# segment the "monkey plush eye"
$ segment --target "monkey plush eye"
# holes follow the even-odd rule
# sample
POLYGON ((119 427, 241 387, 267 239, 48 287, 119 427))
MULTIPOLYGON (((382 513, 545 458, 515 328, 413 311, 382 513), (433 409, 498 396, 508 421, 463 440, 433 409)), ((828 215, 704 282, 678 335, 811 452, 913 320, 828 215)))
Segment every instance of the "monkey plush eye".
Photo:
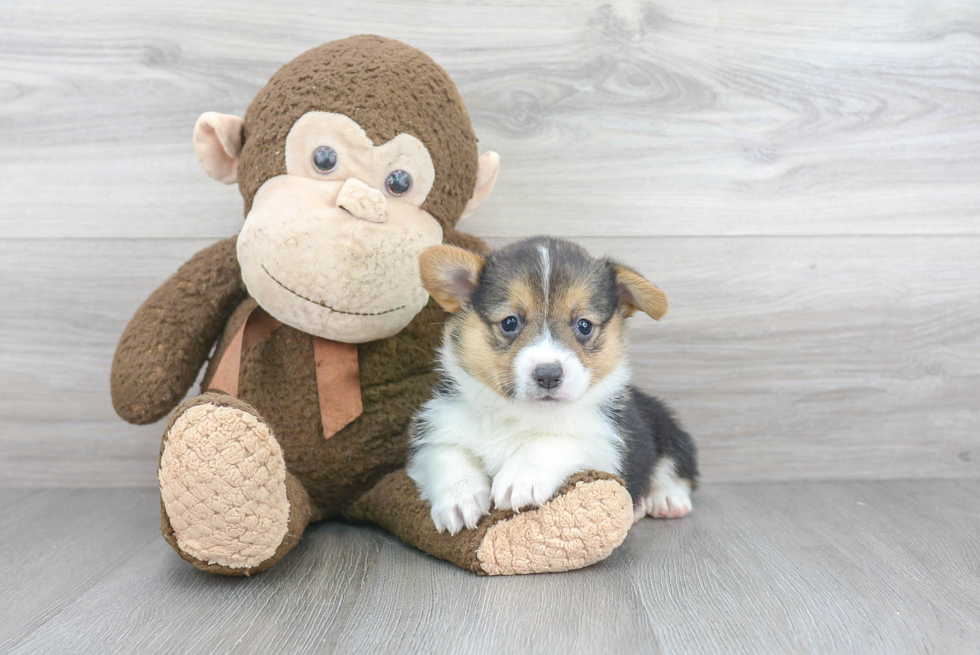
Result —
POLYGON ((329 146, 318 146, 313 153, 313 163, 318 172, 326 174, 335 170, 337 166, 338 160, 337 152, 329 146))
POLYGON ((589 336, 592 332, 593 328, 593 324, 588 320, 583 318, 579 320, 577 324, 576 329, 579 335, 584 336, 589 336))
POLYGON ((385 187, 391 196, 401 196, 406 194, 411 189, 412 183, 412 177, 408 172, 399 169, 389 173, 385 181, 385 187))
POLYGON ((519 319, 515 316, 509 316, 501 321, 501 329, 506 333, 513 334, 518 330, 519 326, 519 319))

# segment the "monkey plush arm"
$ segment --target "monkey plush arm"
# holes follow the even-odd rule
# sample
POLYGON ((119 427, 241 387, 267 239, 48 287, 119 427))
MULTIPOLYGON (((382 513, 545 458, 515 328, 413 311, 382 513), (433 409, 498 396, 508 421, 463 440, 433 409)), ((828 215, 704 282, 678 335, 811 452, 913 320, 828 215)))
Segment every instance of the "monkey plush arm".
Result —
POLYGON ((236 236, 215 244, 197 253, 148 298, 137 311, 127 326, 117 347, 111 370, 111 391, 114 408, 123 419, 134 424, 151 423, 163 417, 177 405, 189 389, 232 312, 246 295, 236 255, 236 236))

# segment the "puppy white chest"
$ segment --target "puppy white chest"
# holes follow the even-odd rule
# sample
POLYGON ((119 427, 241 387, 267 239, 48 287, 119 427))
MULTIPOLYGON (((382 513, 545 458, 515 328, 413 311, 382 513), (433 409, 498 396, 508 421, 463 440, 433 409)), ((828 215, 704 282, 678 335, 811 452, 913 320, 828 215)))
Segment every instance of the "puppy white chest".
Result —
POLYGON ((617 473, 621 471, 622 441, 612 421, 597 408, 558 404, 554 407, 507 406, 489 409, 470 407, 480 428, 467 445, 480 460, 486 473, 493 477, 513 458, 525 460, 527 464, 548 467, 553 465, 563 469, 593 469, 617 473), (529 461, 535 455, 544 461, 537 462, 529 461))

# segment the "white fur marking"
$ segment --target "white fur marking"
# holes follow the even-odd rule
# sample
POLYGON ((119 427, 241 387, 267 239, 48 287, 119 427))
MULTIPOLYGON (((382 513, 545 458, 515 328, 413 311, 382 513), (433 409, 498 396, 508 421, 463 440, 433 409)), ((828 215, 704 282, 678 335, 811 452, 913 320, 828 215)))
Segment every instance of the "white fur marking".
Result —
POLYGON ((430 502, 431 508, 430 514, 437 530, 456 534, 464 527, 474 529, 479 519, 490 511, 490 479, 482 471, 472 455, 461 448, 449 445, 431 445, 420 449, 409 463, 408 472, 419 488, 421 497, 430 502))
POLYGON ((651 477, 649 493, 637 503, 634 509, 634 521, 639 521, 645 514, 657 518, 679 518, 687 515, 692 509, 690 482, 677 476, 675 463, 671 457, 662 457, 657 462, 651 477))
POLYGON ((580 400, 589 389, 593 374, 581 362, 577 356, 561 344, 555 341, 546 326, 541 336, 532 343, 522 349, 514 359, 512 365, 517 397, 521 400, 535 400, 547 394, 537 386, 533 373, 536 367, 544 364, 559 363, 563 371, 563 382, 550 395, 558 401, 568 402, 580 400))
POLYGON ((550 270, 551 266, 550 261, 550 255, 546 245, 539 245, 539 252, 541 253, 542 261, 542 283, 544 294, 544 305, 546 312, 549 307, 550 270))

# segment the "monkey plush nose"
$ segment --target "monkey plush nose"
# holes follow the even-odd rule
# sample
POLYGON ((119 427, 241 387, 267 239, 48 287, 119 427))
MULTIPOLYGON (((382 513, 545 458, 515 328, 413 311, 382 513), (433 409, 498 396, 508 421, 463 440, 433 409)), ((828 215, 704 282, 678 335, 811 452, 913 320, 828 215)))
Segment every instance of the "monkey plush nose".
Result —
POLYGON ((344 209, 359 219, 375 222, 382 222, 386 220, 387 209, 385 195, 380 191, 355 178, 348 178, 342 187, 337 199, 337 206, 344 209))
POLYGON ((557 362, 540 365, 534 368, 533 373, 534 378, 538 386, 546 390, 550 390, 559 386, 562 380, 563 372, 561 364, 557 362))

